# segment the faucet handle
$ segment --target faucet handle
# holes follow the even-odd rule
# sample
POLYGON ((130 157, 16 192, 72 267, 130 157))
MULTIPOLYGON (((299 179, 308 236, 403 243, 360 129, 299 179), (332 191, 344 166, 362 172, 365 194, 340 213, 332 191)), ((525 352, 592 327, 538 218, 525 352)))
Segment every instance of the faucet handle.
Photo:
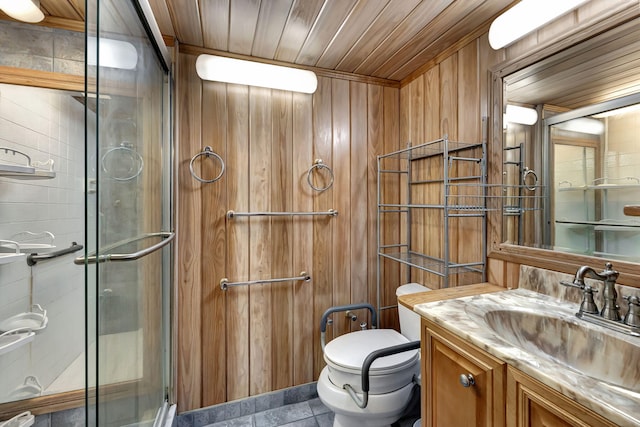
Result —
POLYGON ((628 312, 624 318, 623 323, 627 325, 636 327, 640 327, 640 297, 633 295, 629 295, 622 298, 628 301, 628 312))
POLYGON ((574 287, 583 290, 583 299, 580 305, 579 313, 599 314, 599 310, 595 302, 594 297, 594 293, 598 293, 598 290, 593 288, 589 285, 587 285, 582 281, 577 282, 561 281, 559 283, 565 286, 574 287))

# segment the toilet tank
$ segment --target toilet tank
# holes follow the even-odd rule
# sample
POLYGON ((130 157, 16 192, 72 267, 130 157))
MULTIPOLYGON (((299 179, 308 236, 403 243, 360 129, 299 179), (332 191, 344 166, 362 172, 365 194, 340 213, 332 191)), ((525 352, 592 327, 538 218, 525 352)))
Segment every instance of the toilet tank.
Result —
MULTIPOLYGON (((398 310, 401 333, 411 341, 415 341, 420 340, 421 335, 420 332, 420 315, 407 308, 399 303, 398 304, 398 310)), ((405 295, 422 292, 429 291, 432 289, 416 283, 403 284, 396 289, 396 296, 405 295)))

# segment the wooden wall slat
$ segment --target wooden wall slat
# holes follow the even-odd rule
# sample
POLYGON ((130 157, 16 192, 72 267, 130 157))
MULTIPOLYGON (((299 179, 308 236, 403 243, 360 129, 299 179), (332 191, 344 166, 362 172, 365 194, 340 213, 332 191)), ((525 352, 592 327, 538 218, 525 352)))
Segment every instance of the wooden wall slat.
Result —
MULTIPOLYGON (((249 92, 247 86, 237 85, 228 85, 227 91, 228 95, 227 105, 228 111, 227 167, 227 181, 228 209, 243 212, 249 210, 249 148, 249 92)), ((226 353, 233 356, 227 360, 227 378, 231 379, 227 386, 227 399, 232 400, 249 396, 249 351, 250 347, 249 334, 249 289, 245 287, 236 287, 226 291, 227 306, 226 310, 227 338, 226 353)), ((227 220, 227 242, 226 277, 233 281, 247 280, 249 276, 249 221, 244 218, 227 220)), ((218 280, 216 276, 208 280, 218 280)))
MULTIPOLYGON (((222 354, 216 349, 225 347, 226 341, 225 293, 220 288, 215 279, 225 270, 226 249, 227 245, 225 218, 227 176, 223 175, 215 184, 200 184, 203 199, 202 220, 202 278, 211 277, 215 280, 203 281, 202 299, 202 343, 203 349, 202 360, 203 370, 202 399, 203 405, 207 406, 226 400, 226 371, 227 353, 222 354)), ((211 149, 223 158, 227 159, 227 92, 225 84, 214 82, 204 82, 202 102, 202 138, 211 149)), ((212 158, 200 157, 203 177, 208 180, 215 177, 222 171, 218 161, 212 158)))
MULTIPOLYGON (((272 122, 271 89, 252 87, 249 90, 249 196, 249 212, 271 211, 270 189, 271 183, 271 164, 272 138, 271 128, 272 122)), ((271 350, 273 346, 271 301, 271 286, 267 284, 250 285, 249 292, 249 317, 244 319, 249 323, 250 356, 249 361, 249 393, 253 395, 270 391, 273 376, 271 361, 271 350)), ((274 236, 271 235, 271 217, 254 217, 249 219, 249 280, 255 280, 271 277, 272 252, 269 243, 274 236)))
POLYGON ((181 404, 188 408, 197 407, 201 402, 201 368, 201 303, 202 299, 201 256, 201 220, 200 216, 202 201, 198 185, 189 172, 189 162, 194 153, 200 152, 200 141, 201 81, 195 75, 195 59, 189 56, 181 56, 178 61, 176 77, 177 83, 181 89, 177 97, 176 104, 178 126, 178 159, 177 216, 179 221, 176 226, 177 238, 176 245, 179 256, 177 263, 178 274, 177 293, 180 306, 177 315, 178 338, 177 347, 178 358, 177 363, 177 389, 181 404))
MULTIPOLYGON (((315 317, 314 289, 319 280, 315 275, 313 261, 313 221, 293 221, 293 239, 295 246, 293 257, 293 263, 295 271, 305 271, 313 278, 309 283, 299 282, 294 285, 293 322, 293 374, 294 384, 304 384, 315 380, 312 355, 318 352, 319 343, 316 339, 316 334, 318 321, 315 317)), ((296 93, 293 96, 293 181, 292 185, 293 211, 298 212, 309 212, 313 210, 313 200, 315 193, 307 183, 307 175, 314 159, 313 152, 312 95, 296 93)))
MULTIPOLYGON (((271 210, 276 211, 292 211, 293 207, 293 151, 292 96, 291 92, 273 90, 272 95, 272 148, 270 168, 271 178, 271 210)), ((291 350, 293 343, 293 288, 292 283, 276 283, 271 286, 272 335, 273 341, 271 360, 272 381, 271 389, 280 389, 293 386, 293 351, 283 351, 283 349, 291 350)), ((294 270, 294 253, 293 229, 294 219, 290 217, 279 217, 273 219, 271 226, 271 249, 272 259, 280 262, 271 262, 271 277, 290 277, 297 276, 301 270, 294 270)))
MULTIPOLYGON (((358 218, 352 218, 350 207, 351 188, 350 115, 350 93, 348 81, 335 79, 331 81, 332 140, 332 165, 335 177, 332 189, 333 201, 333 206, 339 213, 337 220, 332 222, 332 238, 330 251, 333 258, 332 262, 333 266, 332 289, 333 305, 341 305, 348 304, 351 299, 351 266, 350 253, 352 244, 350 231, 351 223, 358 218)), ((334 315, 333 329, 335 333, 344 334, 350 330, 350 322, 345 316, 334 315)))
MULTIPOLYGON (((368 122, 367 117, 367 85, 363 83, 349 82, 350 95, 350 173, 349 193, 350 205, 344 206, 350 210, 351 225, 350 230, 350 252, 349 256, 351 293, 349 301, 358 302, 376 302, 369 298, 368 286, 369 276, 368 248, 375 245, 375 241, 368 232, 369 221, 368 196, 367 192, 363 190, 363 183, 367 183, 369 160, 368 152, 367 137, 368 122)), ((359 315, 359 321, 368 321, 366 312, 359 315)), ((351 330, 360 326, 352 323, 351 330)))

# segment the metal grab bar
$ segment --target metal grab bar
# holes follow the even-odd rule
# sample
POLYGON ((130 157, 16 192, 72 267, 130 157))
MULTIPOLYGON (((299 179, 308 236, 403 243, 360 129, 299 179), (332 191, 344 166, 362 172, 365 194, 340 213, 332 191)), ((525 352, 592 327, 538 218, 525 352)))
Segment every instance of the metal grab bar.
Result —
POLYGON ((333 209, 323 212, 235 212, 232 210, 228 211, 226 215, 229 220, 235 217, 267 216, 322 216, 326 215, 334 217, 338 215, 338 211, 333 209))
POLYGON ((281 282, 290 281, 303 281, 307 282, 311 281, 311 277, 307 272, 301 272, 299 277, 280 278, 274 279, 270 279, 258 280, 242 282, 231 282, 226 278, 220 279, 220 286, 222 290, 226 290, 232 286, 238 286, 260 284, 265 284, 281 282))
POLYGON ((27 263, 30 267, 34 265, 39 261, 51 259, 58 257, 78 251, 83 249, 83 245, 77 244, 76 242, 72 242, 71 246, 67 248, 45 254, 41 254, 33 253, 27 256, 27 263))
POLYGON ((119 253, 111 254, 97 255, 95 252, 84 257, 77 257, 74 261, 74 263, 80 265, 85 264, 95 264, 100 262, 113 261, 131 261, 136 260, 152 253, 162 248, 171 242, 175 237, 175 232, 156 232, 154 233, 149 233, 115 243, 102 249, 103 252, 122 246, 149 238, 156 237, 162 237, 165 239, 160 242, 141 250, 132 253, 118 254, 119 253))

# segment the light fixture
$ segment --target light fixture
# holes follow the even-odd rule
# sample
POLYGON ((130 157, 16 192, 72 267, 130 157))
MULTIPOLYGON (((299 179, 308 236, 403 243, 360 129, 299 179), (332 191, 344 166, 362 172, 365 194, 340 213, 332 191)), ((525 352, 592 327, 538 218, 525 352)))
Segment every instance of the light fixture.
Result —
POLYGON ((532 125, 536 123, 538 118, 538 114, 536 110, 532 108, 525 107, 508 104, 506 107, 505 115, 504 119, 505 123, 512 123, 528 125, 532 125))
POLYGON ((561 129, 567 131, 590 134, 595 135, 602 135, 605 130, 605 125, 599 120, 585 117, 581 117, 552 125, 556 128, 561 129))
POLYGON ((317 78, 314 72, 306 70, 224 57, 205 54, 198 56, 196 62, 196 72, 201 79, 215 81, 247 85, 307 93, 314 93, 317 87, 317 78))
POLYGON ((632 105, 616 109, 607 111, 602 113, 595 114, 591 117, 598 118, 603 118, 612 116, 617 115, 625 114, 636 111, 640 110, 640 104, 635 104, 633 105, 632 105))
POLYGON ((523 0, 511 8, 495 19, 490 27, 488 36, 491 47, 496 50, 506 46, 555 19, 567 13, 589 0, 523 0))
POLYGON ((96 66, 131 70, 135 68, 137 63, 138 55, 137 51, 134 45, 128 42, 106 38, 97 38, 89 35, 87 43, 87 61, 89 65, 96 66), (97 52, 99 52, 99 59, 97 53, 97 52))
POLYGON ((0 0, 0 9, 6 14, 12 18, 23 22, 36 23, 41 21, 44 19, 44 15, 39 6, 39 0, 0 0))

